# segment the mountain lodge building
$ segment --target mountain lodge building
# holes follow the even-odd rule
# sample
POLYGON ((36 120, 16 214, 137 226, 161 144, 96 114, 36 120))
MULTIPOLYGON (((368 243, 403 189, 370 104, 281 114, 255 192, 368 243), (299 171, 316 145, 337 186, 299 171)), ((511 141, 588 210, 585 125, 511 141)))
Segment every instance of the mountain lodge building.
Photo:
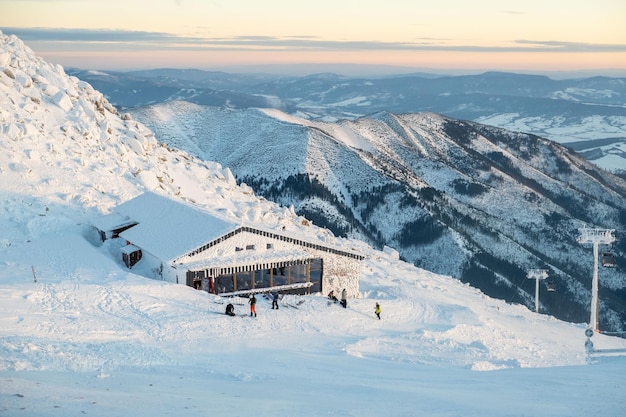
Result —
POLYGON ((350 251, 306 240, 287 234, 247 225, 240 225, 223 219, 199 208, 152 193, 147 192, 118 206, 112 213, 101 218, 94 226, 98 229, 102 241, 111 239, 119 244, 121 258, 125 265, 142 275, 161 280, 179 283, 220 295, 237 295, 273 291, 295 293, 327 293, 333 290, 338 293, 345 288, 349 297, 358 297, 360 266, 363 255, 350 251))

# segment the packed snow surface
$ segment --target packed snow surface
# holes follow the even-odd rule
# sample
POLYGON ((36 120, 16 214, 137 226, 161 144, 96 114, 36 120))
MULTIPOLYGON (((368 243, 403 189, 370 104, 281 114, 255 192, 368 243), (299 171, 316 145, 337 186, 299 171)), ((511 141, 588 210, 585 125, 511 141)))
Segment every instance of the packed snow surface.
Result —
MULTIPOLYGON (((292 209, 280 207, 258 198, 246 187, 237 187, 229 170, 160 145, 146 127, 119 115, 93 88, 35 57, 19 39, 0 35, 0 122, 0 416, 273 416, 577 416, 624 416, 626 393, 623 385, 626 357, 585 354, 585 323, 571 324, 489 297, 451 277, 437 275, 402 262, 394 250, 377 251, 360 242, 339 239, 295 216, 292 209), (99 242, 90 225, 113 207, 147 190, 192 202, 233 221, 245 221, 302 235, 305 239, 325 241, 364 254, 359 297, 348 301, 348 309, 329 302, 323 294, 283 296, 276 311, 262 296, 256 319, 249 316, 245 298, 225 299, 184 286, 147 279, 124 267, 112 242, 99 242), (223 315, 227 301, 235 304, 237 317, 223 315), (382 306, 381 321, 373 315, 376 301, 382 306)), ((592 336, 596 349, 626 350, 626 340, 599 334, 592 336)))

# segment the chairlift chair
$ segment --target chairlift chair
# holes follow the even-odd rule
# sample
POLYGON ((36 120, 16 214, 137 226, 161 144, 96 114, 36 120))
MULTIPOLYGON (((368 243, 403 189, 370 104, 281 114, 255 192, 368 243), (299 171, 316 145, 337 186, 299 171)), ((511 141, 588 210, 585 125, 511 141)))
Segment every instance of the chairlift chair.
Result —
POLYGON ((610 252, 604 252, 602 256, 602 265, 603 267, 612 268, 616 266, 614 253, 610 252))
POLYGON ((547 289, 549 292, 553 292, 556 291, 556 285, 554 281, 550 280, 551 281, 548 281, 546 285, 547 285, 547 289))

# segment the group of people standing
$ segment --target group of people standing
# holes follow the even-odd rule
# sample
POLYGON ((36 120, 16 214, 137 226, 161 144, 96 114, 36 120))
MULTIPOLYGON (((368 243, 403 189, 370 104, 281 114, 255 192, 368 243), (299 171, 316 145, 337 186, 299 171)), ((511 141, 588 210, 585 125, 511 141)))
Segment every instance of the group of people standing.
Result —
MULTIPOLYGON (((248 303, 250 307, 250 317, 257 317, 256 307, 257 301, 255 294, 251 294, 248 303)), ((279 300, 278 292, 274 291, 272 294, 272 309, 278 309, 278 298, 279 300)), ((231 316, 235 316, 233 303, 229 303, 226 307, 225 314, 231 316)))
MULTIPOLYGON (((346 289, 342 289, 341 300, 339 300, 334 294, 334 290, 331 290, 328 296, 329 300, 333 301, 335 303, 339 302, 343 308, 347 308, 347 296, 346 289)), ((256 306, 257 300, 255 294, 251 294, 248 303, 250 306, 250 317, 257 317, 256 306)), ((272 294, 272 309, 278 309, 278 298, 279 300, 278 292, 274 291, 272 294)), ((226 307, 225 314, 231 316, 235 316, 233 303, 229 303, 226 307)), ((374 312, 378 319, 380 320, 381 308, 379 303, 377 301, 374 312)))
MULTIPOLYGON (((346 290, 345 287, 342 291, 340 305, 341 303, 342 307, 347 308, 347 296, 346 290)), ((331 290, 329 294, 328 293, 328 298, 332 301, 336 303, 340 301, 337 298, 334 294, 334 290, 331 290)))

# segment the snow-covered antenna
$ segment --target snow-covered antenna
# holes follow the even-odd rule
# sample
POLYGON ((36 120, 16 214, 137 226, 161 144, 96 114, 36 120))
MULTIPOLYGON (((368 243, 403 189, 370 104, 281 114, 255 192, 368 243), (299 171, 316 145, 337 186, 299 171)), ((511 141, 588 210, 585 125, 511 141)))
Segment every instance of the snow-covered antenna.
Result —
POLYGON ((548 271, 541 269, 530 269, 527 274, 527 278, 531 279, 535 279, 536 283, 535 288, 535 307, 536 313, 539 313, 539 281, 548 278, 548 271))
POLYGON ((580 235, 577 240, 580 244, 591 243, 593 244, 594 265, 593 268, 592 293, 590 322, 589 323, 589 328, 597 332, 599 331, 598 320, 598 249, 599 244, 603 244, 608 245, 612 243, 616 240, 614 233, 615 233, 615 229, 588 228, 585 225, 583 228, 579 229, 580 235))

